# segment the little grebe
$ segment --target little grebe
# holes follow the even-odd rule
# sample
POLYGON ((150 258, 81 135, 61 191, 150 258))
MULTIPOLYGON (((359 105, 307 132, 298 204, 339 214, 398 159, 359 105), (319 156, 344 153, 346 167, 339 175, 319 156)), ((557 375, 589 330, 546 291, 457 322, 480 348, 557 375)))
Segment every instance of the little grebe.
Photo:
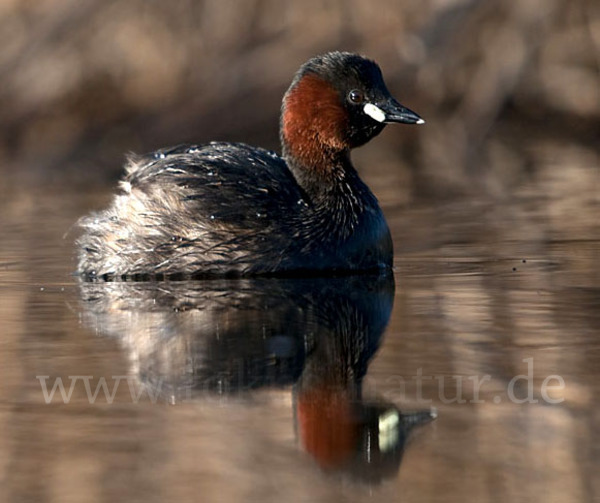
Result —
POLYGON ((328 274, 391 268, 393 252, 390 232, 376 198, 358 176, 350 160, 349 150, 364 144, 381 132, 387 123, 422 124, 424 120, 397 102, 389 93, 377 64, 356 54, 333 52, 309 60, 298 71, 283 99, 280 127, 282 155, 243 144, 213 142, 205 145, 184 145, 130 158, 118 194, 109 208, 80 220, 85 233, 79 238, 79 271, 86 279, 144 277, 328 274))

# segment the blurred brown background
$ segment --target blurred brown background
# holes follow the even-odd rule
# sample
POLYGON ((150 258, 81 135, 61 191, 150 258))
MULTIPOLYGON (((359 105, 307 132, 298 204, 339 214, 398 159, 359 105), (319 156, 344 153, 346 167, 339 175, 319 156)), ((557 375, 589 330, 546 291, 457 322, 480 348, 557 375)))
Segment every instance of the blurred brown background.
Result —
POLYGON ((356 163, 375 178, 378 169, 394 168, 405 198, 417 194, 449 195, 476 192, 502 196, 535 172, 537 164, 550 157, 560 165, 562 157, 587 166, 598 162, 600 127, 600 3, 592 0, 376 0, 249 0, 239 1, 207 0, 164 2, 145 0, 0 0, 0 168, 5 189, 17 181, 32 184, 69 181, 89 184, 117 179, 126 151, 143 152, 171 144, 217 140, 245 141, 278 150, 278 116, 281 97, 299 65, 313 55, 332 49, 358 51, 380 62, 391 92, 428 121, 424 128, 389 127, 377 141, 355 154, 356 163))
POLYGON ((76 0, 0 0, 0 432, 0 502, 201 501, 348 501, 457 502, 536 501, 570 503, 599 501, 600 327, 600 1, 596 0, 76 0), (126 401, 89 405, 81 390, 69 406, 45 406, 37 376, 119 376, 135 372, 134 344, 102 336, 82 323, 73 238, 78 217, 108 205, 127 151, 143 152, 180 142, 241 141, 277 149, 280 99, 300 64, 313 55, 333 49, 359 51, 380 62, 391 93, 426 119, 424 127, 390 126, 377 139, 354 153, 357 168, 380 200, 394 238, 397 285, 394 311, 381 349, 369 371, 370 387, 404 408, 420 408, 397 394, 395 376, 440 376, 494 376, 482 405, 440 403, 436 380, 430 380, 424 390, 441 414, 408 449, 397 479, 376 492, 325 477, 296 449, 289 393, 264 401, 231 403, 228 407, 203 402, 168 408, 126 401), (557 406, 493 402, 513 376, 525 373, 524 358, 535 358, 536 388, 551 373, 565 378, 564 403, 557 406))

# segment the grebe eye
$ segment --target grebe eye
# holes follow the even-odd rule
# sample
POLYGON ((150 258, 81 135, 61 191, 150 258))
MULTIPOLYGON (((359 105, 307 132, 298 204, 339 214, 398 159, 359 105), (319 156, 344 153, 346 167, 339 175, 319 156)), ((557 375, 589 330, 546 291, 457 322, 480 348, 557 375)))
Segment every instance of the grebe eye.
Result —
POLYGON ((349 92, 348 97, 349 101, 352 103, 357 104, 361 104, 364 100, 364 94, 359 90, 353 90, 349 92))

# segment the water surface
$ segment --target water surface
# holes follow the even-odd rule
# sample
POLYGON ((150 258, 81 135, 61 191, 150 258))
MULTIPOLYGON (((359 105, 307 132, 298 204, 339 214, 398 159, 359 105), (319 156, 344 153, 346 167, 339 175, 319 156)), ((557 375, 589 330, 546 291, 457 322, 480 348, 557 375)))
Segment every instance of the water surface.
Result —
POLYGON ((444 201, 417 200, 400 205, 393 179, 368 180, 384 205, 396 246, 394 277, 280 282, 230 282, 159 284, 80 284, 73 275, 73 224, 81 214, 107 203, 111 187, 82 193, 68 187, 11 190, 1 204, 0 299, 2 338, 0 345, 0 469, 2 501, 365 501, 533 501, 580 502, 600 499, 599 466, 600 288, 597 166, 558 169, 550 164, 516 192, 493 199, 472 196, 444 201), (65 401, 58 389, 50 399, 48 392, 59 377, 72 395, 65 401), (103 378, 109 392, 93 394, 103 378), (427 422, 432 410, 439 416, 427 422))

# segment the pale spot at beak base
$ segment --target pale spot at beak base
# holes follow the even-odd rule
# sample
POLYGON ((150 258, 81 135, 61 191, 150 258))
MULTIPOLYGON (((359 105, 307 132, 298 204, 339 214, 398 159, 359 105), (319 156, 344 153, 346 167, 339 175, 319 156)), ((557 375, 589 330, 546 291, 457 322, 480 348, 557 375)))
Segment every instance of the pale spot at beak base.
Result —
POLYGON ((366 114, 376 121, 382 123, 386 120, 386 116, 384 112, 380 108, 375 105, 371 103, 366 103, 363 108, 364 113, 366 114))

